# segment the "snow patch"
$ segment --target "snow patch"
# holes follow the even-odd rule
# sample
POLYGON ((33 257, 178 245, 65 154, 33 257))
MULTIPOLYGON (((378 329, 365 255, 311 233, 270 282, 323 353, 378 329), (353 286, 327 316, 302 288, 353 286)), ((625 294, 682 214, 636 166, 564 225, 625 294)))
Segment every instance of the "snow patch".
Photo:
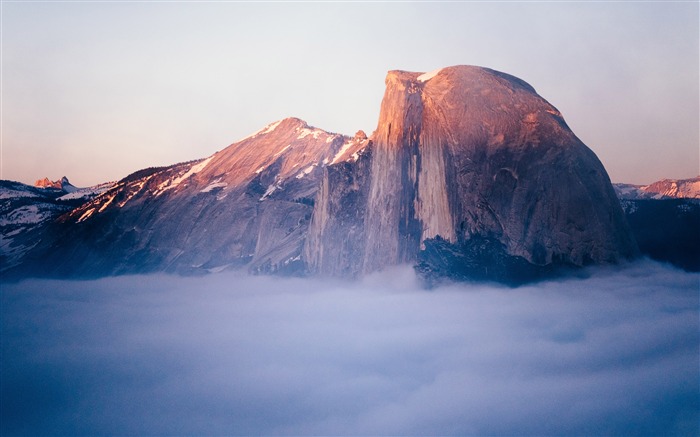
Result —
POLYGON ((343 144, 339 150, 336 154, 331 162, 331 164, 333 164, 337 163, 340 159, 350 148, 354 144, 352 140, 343 144))
POLYGON ((301 260, 301 256, 299 255, 296 256, 288 259, 284 261, 284 265, 287 265, 292 262, 299 261, 301 260))
POLYGON ((114 195, 112 195, 107 202, 106 202, 99 208, 98 213, 100 213, 102 212, 112 203, 116 196, 116 194, 114 195))
POLYGON ((0 225, 17 224, 36 224, 42 222, 47 218, 47 214, 42 214, 37 205, 29 205, 20 207, 14 210, 5 218, 0 219, 0 225))
POLYGON ((312 132, 311 130, 307 128, 303 128, 300 132, 301 132, 297 138, 298 139, 302 139, 311 134, 312 134, 312 132))
POLYGON ((152 175, 142 180, 139 180, 136 184, 132 185, 127 185, 126 187, 129 191, 126 199, 119 203, 118 202, 118 207, 122 207, 141 191, 146 183, 151 179, 152 175))
POLYGON ((0 199, 19 198, 35 198, 39 196, 34 193, 27 191, 22 191, 10 189, 2 189, 0 192, 0 199))
POLYGON ((192 166, 188 172, 172 181, 171 186, 172 187, 176 186, 193 175, 203 170, 209 163, 213 159, 213 155, 197 164, 192 166))
POLYGON ((422 74, 421 75, 417 77, 417 80, 421 82, 425 82, 431 79, 437 75, 442 69, 442 68, 436 70, 422 74))
POLYGON ((273 131, 281 124, 282 120, 278 120, 280 121, 274 122, 266 126, 260 133, 262 135, 270 133, 273 131))
POLYGON ((279 120, 279 121, 274 122, 267 125, 261 129, 235 142, 238 143, 257 136, 266 134, 270 133, 276 129, 280 124, 283 120, 279 120))
POLYGON ((295 176, 297 180, 298 179, 302 179, 305 176, 312 172, 315 166, 316 168, 317 164, 316 165, 315 163, 311 165, 302 170, 300 173, 295 176))
POLYGON ((276 157, 280 155, 290 148, 291 146, 291 144, 289 144, 274 154, 273 157, 276 157))
POLYGON ((213 189, 226 187, 229 184, 226 182, 221 182, 217 180, 206 187, 199 192, 204 193, 206 193, 212 191, 213 189))
POLYGON ((300 133, 297 139, 302 139, 310 135, 315 139, 318 139, 321 134, 324 133, 322 130, 314 128, 315 129, 305 128, 300 129, 302 130, 297 129, 300 133))
POLYGON ((259 201, 263 201, 264 200, 271 195, 277 190, 282 188, 280 182, 276 182, 276 183, 269 185, 262 197, 260 197, 259 201))
POLYGON ((209 163, 213 159, 214 155, 213 155, 194 165, 184 174, 174 179, 170 179, 165 181, 158 186, 154 192, 155 196, 158 196, 164 192, 171 189, 177 187, 181 183, 186 180, 193 175, 197 173, 202 171, 209 163))
POLYGON ((88 219, 90 216, 94 214, 95 210, 95 208, 91 208, 87 210, 86 210, 77 221, 78 223, 83 222, 83 221, 88 219))
POLYGON ((109 182, 101 184, 91 187, 78 189, 75 191, 57 198, 63 201, 81 199, 86 199, 92 197, 96 197, 101 194, 113 188, 117 185, 115 182, 109 182))

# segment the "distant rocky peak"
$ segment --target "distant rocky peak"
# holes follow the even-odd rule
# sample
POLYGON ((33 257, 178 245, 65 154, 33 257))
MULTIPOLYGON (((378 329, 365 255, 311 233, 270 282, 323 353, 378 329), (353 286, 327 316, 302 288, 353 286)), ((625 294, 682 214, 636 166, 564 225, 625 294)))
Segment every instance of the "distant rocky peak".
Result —
POLYGON ((35 182, 34 186, 41 188, 50 188, 62 190, 69 192, 75 191, 75 187, 71 184, 66 176, 63 176, 60 180, 52 181, 46 177, 35 182))
POLYGON ((36 181, 34 185, 37 187, 42 188, 59 188, 60 190, 60 182, 53 182, 47 178, 45 177, 44 179, 40 179, 36 181))
POLYGON ((654 182, 648 185, 638 185, 618 183, 614 185, 617 194, 620 199, 629 200, 652 198, 654 199, 675 198, 700 199, 700 176, 687 179, 665 179, 654 182))

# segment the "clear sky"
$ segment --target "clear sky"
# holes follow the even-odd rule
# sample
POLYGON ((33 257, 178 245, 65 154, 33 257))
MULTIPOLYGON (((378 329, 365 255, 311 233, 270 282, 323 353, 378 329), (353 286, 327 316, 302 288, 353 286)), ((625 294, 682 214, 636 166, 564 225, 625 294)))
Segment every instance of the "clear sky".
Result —
POLYGON ((119 179, 138 169, 205 157, 275 120, 294 115, 322 129, 351 135, 360 128, 370 134, 376 127, 386 71, 393 69, 424 71, 457 64, 480 65, 504 71, 524 79, 561 112, 574 132, 599 156, 614 182, 647 183, 664 178, 687 178, 700 174, 699 2, 491 3, 387 3, 81 2, 2 2, 2 178, 31 183, 46 176, 53 180, 65 175, 78 187, 119 179))

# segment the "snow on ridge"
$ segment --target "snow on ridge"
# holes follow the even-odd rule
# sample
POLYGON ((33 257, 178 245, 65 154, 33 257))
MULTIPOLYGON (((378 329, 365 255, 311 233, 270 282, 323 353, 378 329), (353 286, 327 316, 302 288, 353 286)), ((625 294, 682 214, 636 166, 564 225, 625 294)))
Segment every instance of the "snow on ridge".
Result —
POLYGON ((337 163, 344 154, 353 146, 354 142, 351 140, 349 140, 341 146, 341 147, 334 157, 331 162, 331 164, 333 164, 337 163))
POLYGON ((202 171, 209 163, 213 159, 214 155, 209 157, 194 165, 184 174, 174 179, 169 179, 161 183, 156 189, 154 193, 157 196, 161 194, 166 191, 176 187, 181 183, 186 180, 193 175, 202 171))
MULTIPOLYGON (((297 139, 302 139, 310 135, 315 139, 318 139, 321 134, 327 134, 326 132, 321 129, 307 126, 308 127, 298 128, 295 130, 300 133, 297 139)), ((330 142, 327 139, 326 142, 330 142)))
POLYGON ((310 135, 314 132, 311 129, 307 128, 303 128, 299 131, 301 132, 297 138, 298 139, 302 139, 309 135, 310 135))
POLYGON ((94 186, 86 188, 80 188, 72 192, 62 196, 57 199, 62 201, 70 200, 86 198, 91 196, 95 197, 99 195, 108 191, 116 186, 116 182, 107 182, 94 186))
POLYGON ((0 199, 19 198, 33 198, 40 197, 36 194, 28 191, 22 191, 9 188, 5 189, 0 189, 0 199))
POLYGON ((282 121, 283 120, 279 120, 279 121, 272 123, 265 127, 260 133, 261 134, 265 134, 269 133, 273 131, 279 126, 282 121))
POLYGON ((431 79, 437 75, 442 69, 441 67, 440 69, 434 70, 430 72, 424 73, 417 77, 417 80, 421 82, 425 82, 431 79))
POLYGON ((274 122, 267 125, 261 129, 235 142, 239 143, 248 139, 255 137, 259 135, 262 135, 270 133, 276 129, 281 123, 284 120, 281 120, 274 122))

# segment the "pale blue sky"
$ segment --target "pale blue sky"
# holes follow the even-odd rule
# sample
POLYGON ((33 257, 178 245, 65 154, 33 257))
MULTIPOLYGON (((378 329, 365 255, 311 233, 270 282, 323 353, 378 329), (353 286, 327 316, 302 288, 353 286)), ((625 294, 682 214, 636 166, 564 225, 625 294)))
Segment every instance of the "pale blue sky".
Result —
POLYGON ((522 77, 561 112, 575 133, 596 152, 615 182, 647 183, 664 177, 688 178, 699 174, 699 3, 350 3, 118 3, 2 2, 2 178, 31 183, 46 176, 54 180, 66 174, 76 185, 83 186, 120 178, 135 170, 204 157, 280 118, 295 116, 328 131, 350 134, 361 128, 370 134, 376 127, 386 71, 393 69, 425 71, 456 64, 482 65, 522 77))

